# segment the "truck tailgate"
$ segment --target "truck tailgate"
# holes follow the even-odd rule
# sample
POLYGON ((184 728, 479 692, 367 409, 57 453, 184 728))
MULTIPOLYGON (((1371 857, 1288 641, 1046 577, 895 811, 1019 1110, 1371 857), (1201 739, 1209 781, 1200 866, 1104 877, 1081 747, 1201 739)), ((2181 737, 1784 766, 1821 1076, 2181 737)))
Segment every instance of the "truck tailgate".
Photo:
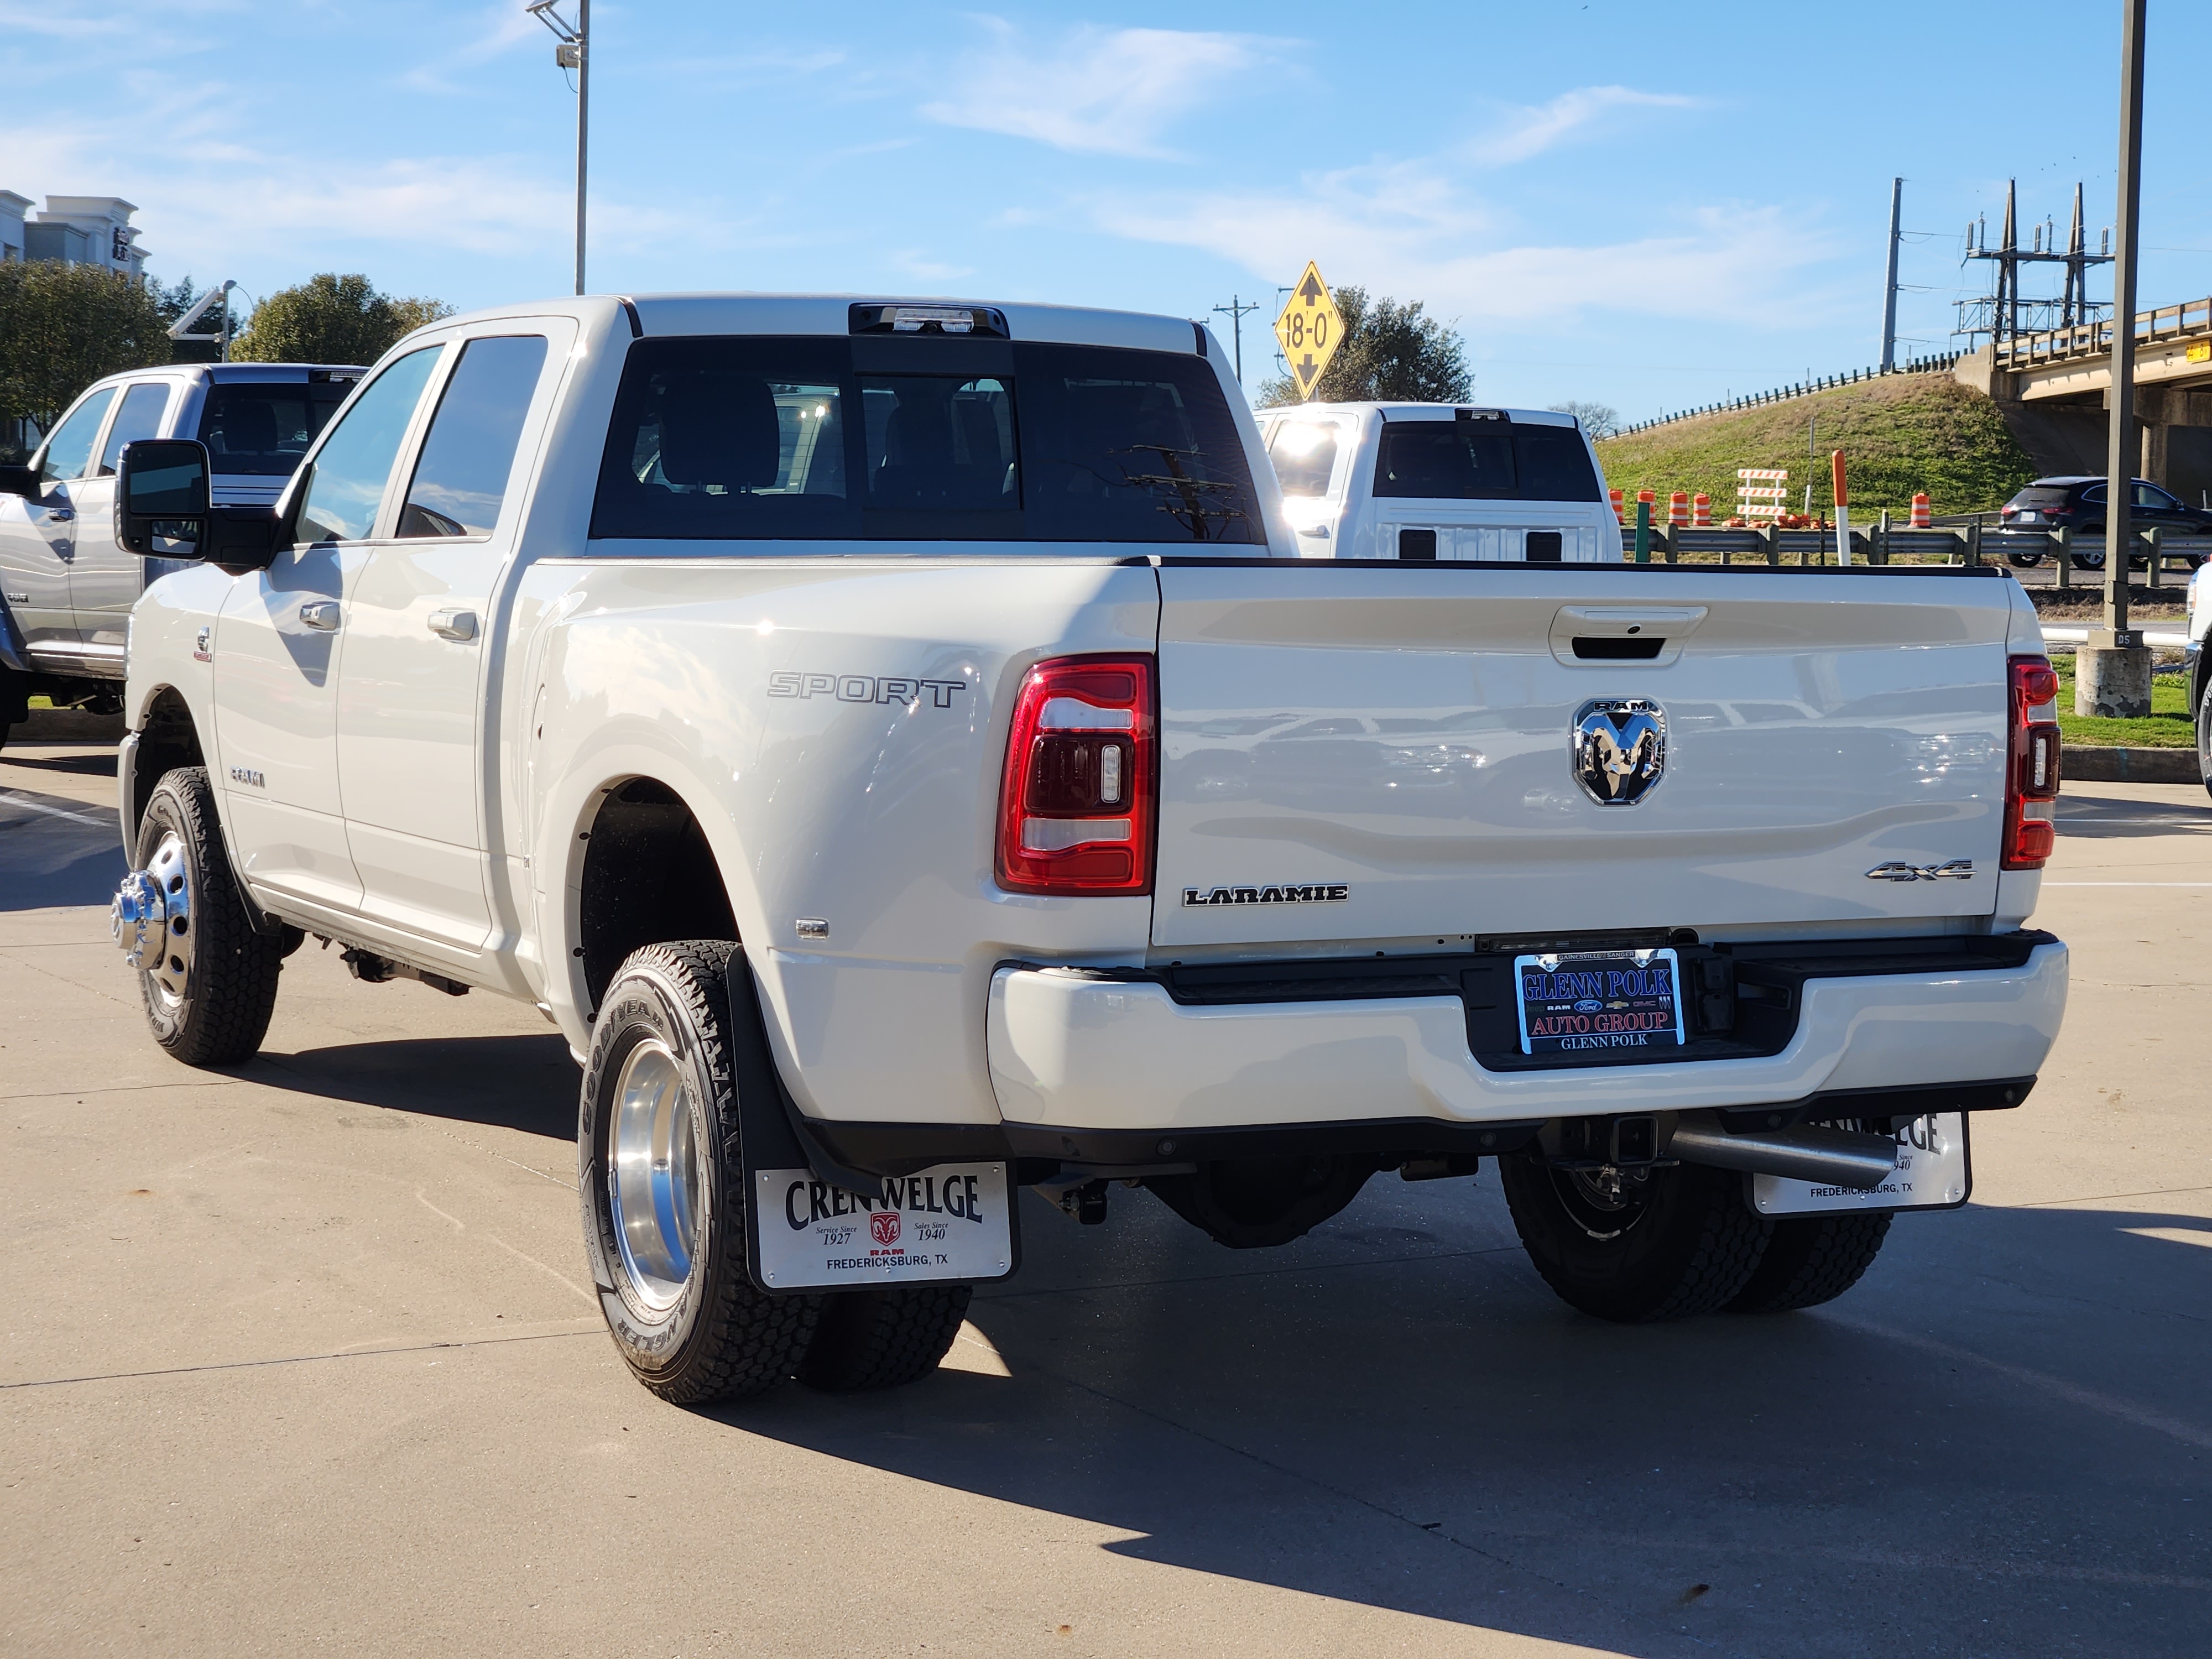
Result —
POLYGON ((1928 573, 1468 567, 1168 562, 1160 568, 1161 790, 1155 946, 1393 939, 1989 915, 1994 908, 2004 793, 2009 580, 1928 573), (1589 704, 1632 698, 1656 704, 1665 725, 1664 770, 1633 805, 1602 805, 1577 780, 1570 734, 1589 704), (1883 864, 1954 867, 1943 879, 1868 878, 1883 864))

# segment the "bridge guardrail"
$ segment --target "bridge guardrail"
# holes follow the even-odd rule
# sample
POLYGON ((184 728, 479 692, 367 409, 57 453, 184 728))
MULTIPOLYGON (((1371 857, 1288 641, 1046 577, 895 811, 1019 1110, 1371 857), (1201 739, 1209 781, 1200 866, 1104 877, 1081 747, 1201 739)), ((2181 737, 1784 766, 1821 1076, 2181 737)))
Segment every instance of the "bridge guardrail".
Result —
MULTIPOLYGON (((2075 557, 2102 548, 2076 547, 2070 530, 2035 531, 1985 529, 1977 521, 1954 526, 1916 530, 1898 526, 1851 532, 1853 562, 1909 568, 1934 563, 1950 566, 2054 562, 2058 587, 2075 586, 2075 557)), ((1824 566, 1835 562, 1837 538, 1834 528, 1797 530, 1735 527, 1697 528, 1657 525, 1650 528, 1650 560, 1653 563, 1717 562, 1722 565, 1824 566)), ((2212 556, 2212 536, 2175 537, 2158 527, 2136 532, 2135 558, 2146 560, 2149 586, 2160 586, 2161 578, 2178 570, 2182 575, 2212 556)), ((1633 560, 1634 531, 1623 526, 1623 557, 1633 560)), ((2088 586, 2102 585, 2096 571, 2088 571, 2088 586)))

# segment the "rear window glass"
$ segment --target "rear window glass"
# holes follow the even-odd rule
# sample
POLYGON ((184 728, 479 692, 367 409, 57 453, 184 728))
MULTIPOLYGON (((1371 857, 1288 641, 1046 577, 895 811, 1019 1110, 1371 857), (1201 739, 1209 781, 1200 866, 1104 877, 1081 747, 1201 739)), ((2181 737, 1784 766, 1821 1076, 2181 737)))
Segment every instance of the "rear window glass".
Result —
POLYGON ((637 341, 630 347, 611 422, 589 532, 594 538, 1256 543, 1264 541, 1237 425, 1206 362, 1176 354, 1028 343, 860 340, 841 337, 730 337, 637 341))
POLYGON ((1276 425, 1267 447, 1284 496, 1316 499, 1327 495, 1338 451, 1338 429, 1334 422, 1286 421, 1276 425))
POLYGON ((2030 487, 2018 491, 2010 504, 2017 507, 2033 507, 2040 508, 2063 506, 2069 501, 2071 492, 2069 487, 2030 487))
POLYGON ((1376 496, 1435 499, 1589 501, 1599 500, 1596 478, 1580 433, 1573 428, 1509 424, 1499 421, 1395 421, 1382 428, 1374 493, 1376 496))
POLYGON ((289 477, 351 387, 350 383, 221 383, 208 388, 197 436, 210 450, 211 471, 216 474, 289 477))

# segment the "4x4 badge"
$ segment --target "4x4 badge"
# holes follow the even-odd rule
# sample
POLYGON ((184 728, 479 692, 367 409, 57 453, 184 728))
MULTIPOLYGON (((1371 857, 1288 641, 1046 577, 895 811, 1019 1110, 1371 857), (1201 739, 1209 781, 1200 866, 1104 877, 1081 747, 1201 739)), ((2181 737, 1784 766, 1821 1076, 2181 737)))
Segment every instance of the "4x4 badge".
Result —
POLYGON ((1903 861, 1885 862, 1864 872, 1867 878, 1893 882, 1934 881, 1946 879, 1972 880, 1973 873, 1972 860, 1958 859, 1939 865, 1917 866, 1903 861))

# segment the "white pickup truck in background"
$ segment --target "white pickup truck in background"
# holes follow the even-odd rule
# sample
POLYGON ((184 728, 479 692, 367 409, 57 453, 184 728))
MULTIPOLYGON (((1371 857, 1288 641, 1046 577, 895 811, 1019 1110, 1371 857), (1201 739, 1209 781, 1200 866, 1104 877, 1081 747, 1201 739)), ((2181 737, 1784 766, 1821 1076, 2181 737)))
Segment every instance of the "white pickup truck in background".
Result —
POLYGON ((1558 412, 1437 404, 1346 403, 1297 404, 1260 411, 1261 434, 1282 488, 1285 515, 1302 556, 1462 562, 1619 562, 1623 556, 1619 529, 1594 448, 1573 416, 1558 412))
POLYGON ((143 560, 117 544, 114 520, 114 480, 120 452, 131 441, 175 436, 196 437, 210 452, 214 498, 218 504, 271 504, 316 434, 364 372, 360 367, 289 364, 178 364, 109 376, 81 392, 25 467, 0 468, 0 736, 24 717, 31 695, 111 714, 121 708, 129 613, 145 587, 170 565, 143 560))
MULTIPOLYGON (((801 1379, 832 1389, 900 1382, 935 1365, 975 1285, 1017 1269, 1023 1185, 1088 1223, 1131 1181, 1229 1247, 1279 1244, 1328 1219, 1377 1175, 1464 1178, 1492 1158, 1532 1261, 1571 1304, 1616 1321, 1812 1306, 1856 1280, 1897 1212, 1965 1202, 1969 1115, 2019 1105, 2055 1039, 2067 994, 2066 947, 2031 928, 2057 786, 2054 688, 2033 607, 1999 571, 1626 567, 1615 559, 1303 559, 1255 423, 1209 333, 1183 320, 1037 306, 680 295, 562 300, 445 319, 396 345, 338 414, 273 507, 210 507, 200 445, 148 440, 124 451, 119 538, 144 553, 183 536, 198 559, 153 584, 134 612, 116 928, 158 1041, 188 1064, 238 1061, 259 1044, 287 956, 309 934, 337 943, 356 975, 535 1002, 580 1056, 579 1168, 586 1257, 619 1352, 657 1394, 693 1401, 801 1379)), ((1499 433, 1580 434, 1517 412, 1499 433)))

